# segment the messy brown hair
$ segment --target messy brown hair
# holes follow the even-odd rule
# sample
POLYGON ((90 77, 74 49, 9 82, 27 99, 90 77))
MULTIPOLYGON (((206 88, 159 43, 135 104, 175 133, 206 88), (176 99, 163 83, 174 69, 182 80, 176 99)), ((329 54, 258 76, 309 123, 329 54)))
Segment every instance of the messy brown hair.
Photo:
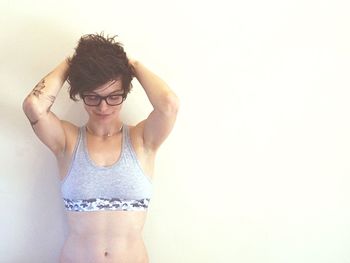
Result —
POLYGON ((132 67, 128 63, 128 59, 123 47, 122 43, 115 41, 114 39, 117 35, 109 37, 108 34, 105 38, 102 31, 100 34, 88 34, 81 37, 76 48, 73 56, 68 58, 69 67, 67 75, 67 81, 70 85, 69 90, 69 95, 72 100, 77 101, 77 94, 81 99, 83 92, 91 91, 113 79, 121 79, 124 97, 125 98, 132 88, 132 80, 135 75, 132 67))

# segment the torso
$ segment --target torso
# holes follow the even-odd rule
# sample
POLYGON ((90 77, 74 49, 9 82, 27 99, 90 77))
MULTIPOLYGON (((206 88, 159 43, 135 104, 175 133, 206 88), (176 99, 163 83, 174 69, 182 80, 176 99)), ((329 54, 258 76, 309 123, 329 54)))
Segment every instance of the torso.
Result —
MULTIPOLYGON (((142 232, 146 217, 147 211, 106 211, 82 212, 66 211, 67 213, 69 228, 69 234, 62 248, 61 254, 60 263, 103 263, 107 262, 134 263, 149 263, 147 251, 143 241, 142 232)), ((100 166, 108 166, 118 160, 121 152, 121 148, 122 132, 104 140, 95 137, 87 133, 88 152, 93 161, 100 166)), ((146 175, 153 177, 155 154, 146 153, 135 126, 129 126, 131 142, 143 170, 146 175)), ((66 152, 64 156, 57 158, 60 180, 64 179, 67 173, 78 136, 79 127, 72 124, 65 126, 67 138, 66 152)))

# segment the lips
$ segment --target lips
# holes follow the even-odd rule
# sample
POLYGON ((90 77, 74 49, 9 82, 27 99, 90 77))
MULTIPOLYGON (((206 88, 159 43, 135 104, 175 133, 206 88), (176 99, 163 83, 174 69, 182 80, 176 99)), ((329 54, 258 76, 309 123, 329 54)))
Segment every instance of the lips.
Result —
POLYGON ((111 115, 109 114, 104 114, 96 113, 96 115, 103 117, 111 115))

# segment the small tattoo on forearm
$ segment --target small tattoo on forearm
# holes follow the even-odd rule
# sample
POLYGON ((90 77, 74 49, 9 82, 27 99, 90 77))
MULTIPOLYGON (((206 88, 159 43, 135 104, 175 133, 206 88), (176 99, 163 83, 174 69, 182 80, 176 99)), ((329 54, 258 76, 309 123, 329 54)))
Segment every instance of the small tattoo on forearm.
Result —
POLYGON ((48 73, 48 74, 44 76, 40 82, 36 84, 36 85, 30 94, 31 95, 33 95, 39 98, 39 96, 43 94, 43 93, 42 89, 45 88, 45 81, 48 76, 53 72, 53 70, 48 73))
POLYGON ((45 88, 45 78, 41 80, 34 88, 32 92, 32 94, 38 98, 41 97, 39 96, 43 94, 43 93, 42 89, 45 88))
MULTIPOLYGON (((45 77, 37 84, 36 85, 32 91, 30 95, 33 95, 39 98, 43 95, 45 96, 43 97, 50 101, 50 104, 47 110, 47 112, 49 112, 51 108, 51 107, 54 102, 56 98, 55 96, 51 95, 47 95, 42 91, 45 87, 45 77)), ((50 74, 49 72, 48 76, 50 74)))

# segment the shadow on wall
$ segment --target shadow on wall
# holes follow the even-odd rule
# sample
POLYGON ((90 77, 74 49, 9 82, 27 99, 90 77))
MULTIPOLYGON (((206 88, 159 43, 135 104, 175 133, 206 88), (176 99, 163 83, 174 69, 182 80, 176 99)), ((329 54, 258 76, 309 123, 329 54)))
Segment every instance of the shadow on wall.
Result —
MULTIPOLYGON (((4 88, 0 92, 0 109, 1 129, 0 142, 2 150, 0 156, 4 162, 3 168, 6 173, 1 179, 3 187, 1 190, 3 211, 7 211, 0 221, 4 223, 1 230, 3 240, 7 240, 6 244, 2 244, 0 250, 7 251, 0 256, 0 262, 58 262, 59 254, 68 229, 62 200, 60 194, 60 184, 57 165, 54 155, 35 135, 22 109, 22 102, 38 81, 55 67, 65 57, 72 54, 79 38, 61 26, 52 21, 39 20, 35 18, 22 16, 19 21, 14 21, 12 28, 5 29, 6 42, 2 43, 4 52, 2 52, 1 59, 4 65, 0 69, 3 80, 4 88)), ((52 109, 59 118, 69 120, 78 125, 83 122, 84 114, 82 107, 70 100, 66 89, 67 85, 65 83, 52 109)))

